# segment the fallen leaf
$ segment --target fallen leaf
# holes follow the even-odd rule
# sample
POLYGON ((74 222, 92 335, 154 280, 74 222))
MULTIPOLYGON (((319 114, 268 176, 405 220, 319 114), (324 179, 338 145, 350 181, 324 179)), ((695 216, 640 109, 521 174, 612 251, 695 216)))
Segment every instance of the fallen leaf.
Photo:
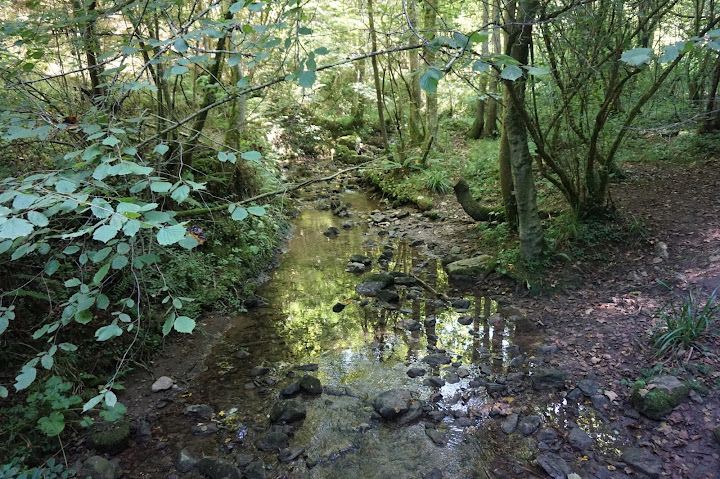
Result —
POLYGON ((618 395, 614 392, 609 390, 605 390, 604 393, 605 396, 611 401, 615 401, 618 397, 618 395))

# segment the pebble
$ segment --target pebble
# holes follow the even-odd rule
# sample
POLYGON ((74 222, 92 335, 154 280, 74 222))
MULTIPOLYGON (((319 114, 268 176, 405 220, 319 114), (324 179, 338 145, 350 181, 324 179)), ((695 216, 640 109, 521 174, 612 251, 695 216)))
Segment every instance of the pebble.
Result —
POLYGON ((166 376, 162 376, 156 380, 153 384, 151 388, 152 392, 156 393, 170 389, 173 386, 174 382, 171 378, 166 376))

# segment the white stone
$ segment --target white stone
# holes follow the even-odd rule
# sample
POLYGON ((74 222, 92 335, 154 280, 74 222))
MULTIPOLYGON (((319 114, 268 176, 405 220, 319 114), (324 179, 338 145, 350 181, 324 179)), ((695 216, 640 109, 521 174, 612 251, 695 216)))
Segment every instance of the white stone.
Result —
POLYGON ((152 392, 156 393, 157 392, 164 391, 169 389, 173 386, 174 382, 171 378, 166 376, 162 376, 155 381, 152 386, 152 392))

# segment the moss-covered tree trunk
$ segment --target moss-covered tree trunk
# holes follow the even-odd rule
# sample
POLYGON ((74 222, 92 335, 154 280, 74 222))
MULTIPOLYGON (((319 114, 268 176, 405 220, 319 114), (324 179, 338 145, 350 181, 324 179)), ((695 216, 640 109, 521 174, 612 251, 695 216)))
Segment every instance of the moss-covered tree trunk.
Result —
MULTIPOLYGON (((430 93, 426 92, 426 119, 425 140, 426 148, 429 148, 435 138, 436 138, 438 129, 438 101, 436 92, 430 93)), ((437 20, 437 0, 424 0, 424 27, 427 41, 431 40, 435 37, 435 33, 437 20)), ((434 64, 436 56, 434 50, 426 47, 423 52, 426 62, 431 65, 434 64)))
MULTIPOLYGON (((503 97, 505 106, 503 128, 507 138, 514 181, 515 198, 517 203, 518 225, 522 258, 530 261, 538 259, 543 250, 544 239, 537 207, 537 197, 532 168, 533 160, 529 150, 527 132, 520 109, 524 105, 526 81, 524 76, 514 81, 504 80, 504 92, 503 97)), ((507 46, 509 54, 523 65, 527 65, 532 37, 532 24, 539 6, 536 0, 520 0, 515 8, 508 8, 507 28, 510 33, 507 46)))
MULTIPOLYGON (((422 91, 420 87, 418 71, 420 66, 418 52, 415 50, 408 51, 409 63, 409 67, 412 74, 410 89, 410 100, 409 105, 410 109, 409 122, 409 129, 410 143, 416 145, 422 142, 424 138, 424 126, 422 120, 421 111, 423 106, 422 95, 422 91)), ((408 20, 412 27, 410 45, 417 45, 418 39, 416 33, 418 29, 417 11, 416 0, 408 0, 407 4, 408 20)))
MULTIPOLYGON (((384 106, 382 85, 380 79, 377 55, 373 55, 371 59, 374 83, 376 92, 378 116, 383 143, 386 152, 389 152, 389 143, 386 125, 384 115, 384 106)), ((374 23, 373 0, 368 0, 368 17, 370 30, 371 44, 371 48, 373 52, 377 51, 377 33, 375 29, 374 23)))

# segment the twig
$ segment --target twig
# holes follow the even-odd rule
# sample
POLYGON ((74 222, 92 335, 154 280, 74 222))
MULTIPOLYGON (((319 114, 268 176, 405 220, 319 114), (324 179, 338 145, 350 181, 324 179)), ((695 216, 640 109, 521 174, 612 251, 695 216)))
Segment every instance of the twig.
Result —
POLYGON ((416 276, 412 274, 410 275, 417 281, 426 289, 438 297, 446 301, 449 301, 449 297, 443 293, 441 293, 437 291, 427 283, 416 276))

